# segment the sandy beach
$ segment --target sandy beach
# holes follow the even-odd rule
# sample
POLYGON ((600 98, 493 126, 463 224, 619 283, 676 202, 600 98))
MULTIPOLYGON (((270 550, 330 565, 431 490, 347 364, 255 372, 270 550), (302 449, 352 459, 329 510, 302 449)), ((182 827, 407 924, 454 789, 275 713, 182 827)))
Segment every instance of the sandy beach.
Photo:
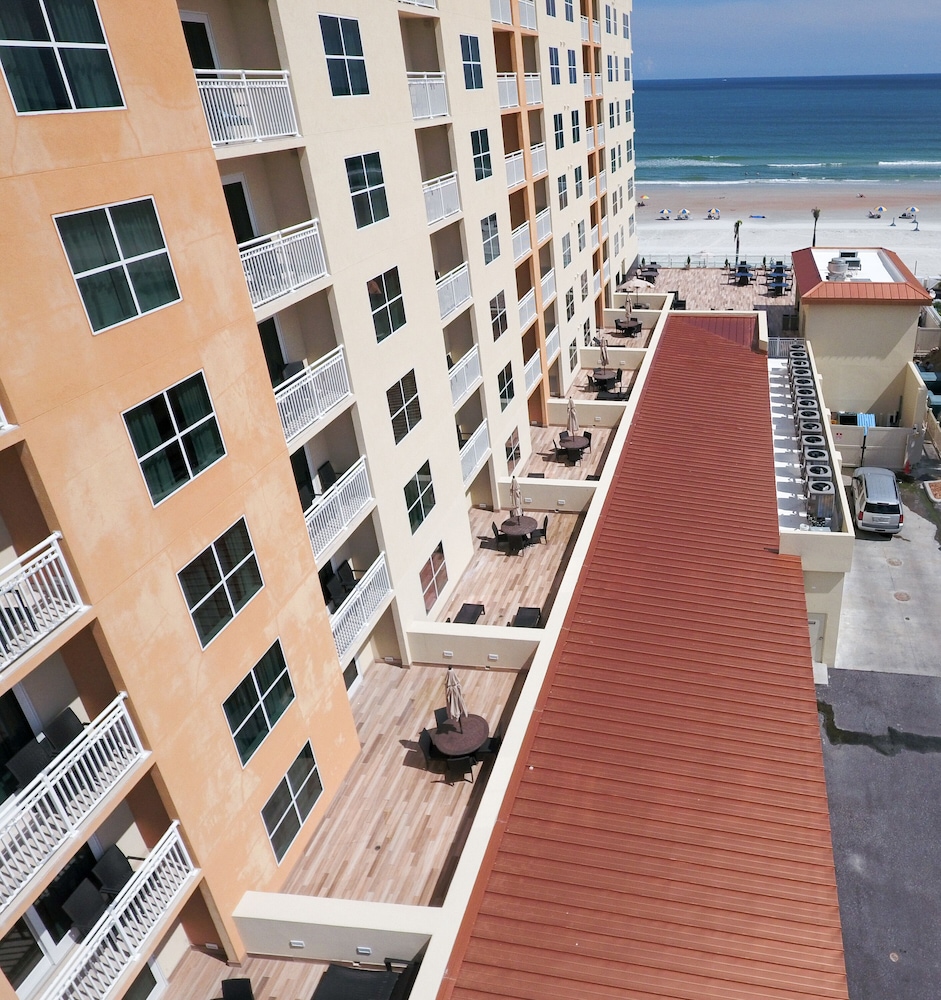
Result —
POLYGON ((637 197, 647 194, 646 207, 636 209, 640 256, 664 263, 664 258, 704 255, 732 259, 735 252, 733 224, 740 219, 740 255, 753 261, 810 246, 813 234, 812 208, 817 207, 822 211, 817 225, 817 245, 850 248, 883 247, 895 251, 921 281, 941 278, 941 183, 793 183, 747 182, 718 184, 637 184, 637 197), (918 206, 917 225, 898 216, 911 205, 918 206), (868 212, 881 205, 887 210, 881 219, 869 219, 868 212), (665 207, 673 212, 672 221, 658 221, 659 211, 665 207), (718 207, 722 217, 716 221, 706 220, 707 211, 718 207), (688 221, 676 220, 677 213, 685 207, 692 215, 688 221))

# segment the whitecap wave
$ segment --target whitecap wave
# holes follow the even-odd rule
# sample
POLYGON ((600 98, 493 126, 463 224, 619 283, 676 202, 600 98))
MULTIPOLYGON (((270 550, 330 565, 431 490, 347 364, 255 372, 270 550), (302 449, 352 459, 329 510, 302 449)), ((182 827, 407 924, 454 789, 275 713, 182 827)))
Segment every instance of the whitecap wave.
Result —
POLYGON ((638 158, 638 167, 651 168, 691 167, 712 168, 742 168, 744 164, 731 162, 719 161, 712 158, 704 159, 682 158, 657 158, 648 160, 638 158))
POLYGON ((884 167, 913 166, 918 167, 937 168, 941 167, 941 161, 927 160, 899 160, 895 161, 878 161, 878 167, 884 167))

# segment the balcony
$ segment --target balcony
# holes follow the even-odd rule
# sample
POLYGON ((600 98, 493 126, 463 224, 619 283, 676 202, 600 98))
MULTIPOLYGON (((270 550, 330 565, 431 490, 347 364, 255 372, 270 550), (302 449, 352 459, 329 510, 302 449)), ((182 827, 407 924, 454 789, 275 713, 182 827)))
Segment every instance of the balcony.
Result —
POLYGON ((531 73, 525 74, 525 84, 526 102, 527 106, 543 104, 542 83, 539 74, 531 73))
POLYGON ((556 324, 546 337, 546 349, 547 361, 550 364, 560 352, 561 348, 559 327, 556 324))
POLYGON ((536 215, 536 235, 537 245, 541 244, 552 235, 550 208, 546 207, 536 215))
POLYGON ((554 268, 546 272, 541 278, 541 291, 543 307, 556 295, 556 285, 554 268))
POLYGON ((583 74, 583 93, 585 97, 592 97, 592 78, 591 74, 583 74))
POLYGON ((603 273, 605 281, 609 281, 611 276, 611 266, 610 259, 606 259, 603 264, 603 273))
POLYGON ((61 534, 57 532, 0 570, 0 673, 12 664, 84 607, 60 547, 61 534))
POLYGON ((607 176, 605 170, 601 170, 598 176, 600 194, 604 194, 607 190, 607 176))
POLYGON ((518 308, 520 325, 521 330, 525 330, 535 317, 536 312, 535 289, 531 289, 520 299, 518 308))
MULTIPOLYGON (((594 74, 594 82, 595 92, 597 95, 601 95, 603 91, 602 86, 602 74, 594 74)), ((600 41, 600 38, 596 40, 600 41)))
POLYGON ((399 0, 399 2, 414 6, 418 6, 432 10, 437 9, 437 0, 399 0))
POLYGON ((581 18, 581 38, 582 42, 589 42, 590 37, 589 18, 583 15, 581 18))
POLYGON ((530 225, 528 220, 512 231, 512 241, 513 255, 514 263, 518 261, 531 251, 532 247, 530 225))
POLYGON ((200 873, 190 859, 179 833, 179 824, 176 820, 150 853, 141 867, 122 890, 80 946, 72 951, 58 974, 42 995, 42 1000, 65 1000, 72 997, 87 1000, 105 1000, 127 969, 145 955, 168 925, 174 908, 200 873))
POLYGON ((511 0, 491 0, 491 18, 493 22, 508 25, 512 25, 511 0))
POLYGON ((591 228, 590 236, 591 248, 596 250, 599 245, 599 233, 598 226, 596 225, 591 228))
POLYGON ((441 72, 431 73, 409 72, 407 76, 413 119, 417 121, 447 116, 449 111, 445 80, 445 74, 441 72))
MULTIPOLYGON (((126 708, 123 693, 34 778, 0 807, 0 914, 8 907, 41 871, 59 848, 78 834, 91 814, 107 795, 146 755, 126 708)), ((52 744, 44 740, 40 746, 52 744)))
POLYGON ((222 146, 232 143, 256 142, 298 136, 299 132, 286 71, 215 70, 211 71, 196 71, 196 80, 213 146, 222 146))
POLYGON ((547 172, 547 156, 545 143, 540 143, 530 147, 533 179, 547 172))
POLYGON ((392 589, 384 552, 380 553, 378 557, 366 572, 330 619, 331 628, 340 661, 355 648, 356 641, 368 627, 387 598, 392 597, 392 589))
POLYGON ((608 238, 609 232, 609 221, 607 215, 601 219, 600 229, 601 239, 603 240, 608 238))
POLYGON ((596 138, 598 147, 605 145, 605 128, 604 124, 599 122, 596 127, 596 138))
POLYGON ((308 366, 275 389, 275 396, 286 441, 290 441, 321 418, 335 406, 351 394, 343 347, 339 346, 320 360, 308 366))
POLYGON ((468 487, 490 453, 490 445, 487 421, 485 418, 460 450, 463 484, 468 487))
POLYGON ((538 349, 535 355, 524 365, 524 372, 525 388, 527 394, 538 384, 542 376, 541 361, 538 349))
POLYGON ((599 20, 592 20, 592 38, 594 43, 599 44, 601 43, 601 26, 599 20))
POLYGON ((476 344, 449 370, 449 377, 453 407, 456 409, 479 383, 482 377, 478 348, 476 344))
POLYGON ((535 0, 519 0, 519 10, 520 24, 523 29, 536 30, 536 17, 535 0))
POLYGON ((461 206, 456 173, 453 172, 423 183, 423 189, 426 211, 427 223, 431 225, 460 212, 461 206))
POLYGON ((253 239, 239 245, 239 252, 252 304, 256 308, 281 296, 297 290, 304 285, 328 275, 318 219, 314 219, 290 228, 253 239))
POLYGON ((593 277, 594 279, 593 284, 595 296, 600 293, 601 287, 601 276, 600 272, 595 272, 593 277))
POLYGON ((597 178, 591 175, 588 182, 588 193, 590 201, 594 201, 597 197, 597 178))
POLYGON ((362 457, 313 503, 304 515, 311 544, 318 565, 337 539, 374 500, 367 473, 365 457, 362 457))
POLYGON ((499 105, 501 109, 510 109, 519 107, 519 98, 517 78, 515 73, 500 73, 498 76, 498 87, 499 105))
POLYGON ((456 311, 471 298, 471 292, 468 266, 466 261, 438 280, 436 284, 438 294, 440 318, 444 319, 456 311))
POLYGON ((507 188, 511 189, 525 182, 525 164, 522 150, 517 150, 505 156, 505 163, 507 178, 507 188))

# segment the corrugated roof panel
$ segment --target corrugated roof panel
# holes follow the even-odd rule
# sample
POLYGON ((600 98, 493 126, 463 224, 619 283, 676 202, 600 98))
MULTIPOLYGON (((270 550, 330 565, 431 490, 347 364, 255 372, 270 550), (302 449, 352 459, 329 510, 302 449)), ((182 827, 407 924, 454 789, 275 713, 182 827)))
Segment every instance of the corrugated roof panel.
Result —
POLYGON ((800 562, 779 554, 766 359, 753 351, 754 320, 718 316, 669 318, 576 589, 485 865, 439 996, 465 1000, 493 998, 756 1000, 847 997, 846 984, 800 562))

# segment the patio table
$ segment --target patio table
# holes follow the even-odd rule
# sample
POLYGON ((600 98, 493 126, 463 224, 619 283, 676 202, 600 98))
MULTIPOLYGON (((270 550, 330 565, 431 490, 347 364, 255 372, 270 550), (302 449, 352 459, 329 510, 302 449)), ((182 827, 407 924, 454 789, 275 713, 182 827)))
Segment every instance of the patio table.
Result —
POLYGON ((489 735, 489 724, 485 718, 477 715, 467 715, 458 720, 447 720, 430 732, 432 744, 444 755, 450 757, 457 757, 469 755, 480 748, 486 741, 489 735))

